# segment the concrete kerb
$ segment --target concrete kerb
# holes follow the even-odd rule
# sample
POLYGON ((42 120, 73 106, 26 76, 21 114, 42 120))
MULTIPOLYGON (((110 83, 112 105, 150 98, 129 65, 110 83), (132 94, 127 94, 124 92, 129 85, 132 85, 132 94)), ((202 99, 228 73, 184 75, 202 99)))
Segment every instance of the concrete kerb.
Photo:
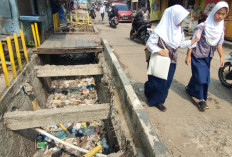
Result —
POLYGON ((115 85, 119 91, 121 101, 127 115, 129 115, 131 120, 132 120, 132 124, 131 124, 136 134, 136 138, 139 138, 140 143, 142 143, 142 149, 145 155, 148 156, 165 157, 170 156, 170 155, 165 145, 160 141, 158 136, 154 131, 154 129, 149 119, 149 117, 147 113, 143 107, 132 87, 129 80, 121 67, 119 62, 114 54, 111 49, 107 41, 103 39, 101 39, 101 41, 104 47, 104 56, 106 57, 106 61, 109 66, 112 73, 112 79, 115 85))

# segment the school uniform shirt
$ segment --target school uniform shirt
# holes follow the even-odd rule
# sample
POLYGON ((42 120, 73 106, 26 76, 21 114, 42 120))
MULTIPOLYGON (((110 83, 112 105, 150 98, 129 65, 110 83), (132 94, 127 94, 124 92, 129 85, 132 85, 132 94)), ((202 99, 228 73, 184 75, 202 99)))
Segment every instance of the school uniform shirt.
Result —
POLYGON ((105 12, 105 6, 101 6, 100 8, 100 12, 101 14, 105 12))

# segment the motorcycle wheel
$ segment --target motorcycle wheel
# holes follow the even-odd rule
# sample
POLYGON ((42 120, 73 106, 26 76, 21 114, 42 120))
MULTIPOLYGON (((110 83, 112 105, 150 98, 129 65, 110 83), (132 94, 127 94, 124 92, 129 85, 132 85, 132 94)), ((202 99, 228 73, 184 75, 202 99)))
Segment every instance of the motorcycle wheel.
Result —
POLYGON ((223 86, 227 87, 228 88, 232 88, 232 80, 228 80, 224 77, 226 77, 226 73, 227 75, 231 70, 232 72, 232 67, 231 63, 227 62, 226 62, 224 66, 219 68, 218 75, 219 79, 223 86))
POLYGON ((130 34, 130 39, 133 40, 134 38, 133 33, 134 33, 133 29, 131 29, 130 34))

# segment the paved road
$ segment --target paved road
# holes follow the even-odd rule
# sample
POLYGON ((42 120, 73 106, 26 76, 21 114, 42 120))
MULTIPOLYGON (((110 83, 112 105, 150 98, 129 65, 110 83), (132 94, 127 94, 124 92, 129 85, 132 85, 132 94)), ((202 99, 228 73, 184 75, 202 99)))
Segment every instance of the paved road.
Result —
MULTIPOLYGON (((156 108, 151 107, 147 107, 143 93, 143 87, 144 83, 147 79, 146 72, 146 67, 145 56, 143 50, 144 47, 141 43, 133 41, 129 39, 129 32, 131 28, 131 23, 120 23, 116 29, 110 28, 107 20, 102 22, 101 20, 95 19, 96 25, 99 31, 99 35, 107 40, 112 46, 115 53, 132 83, 139 97, 147 111, 154 126, 155 131, 159 134, 160 138, 165 144, 173 156, 209 157, 228 156, 232 156, 232 95, 232 90, 226 88, 221 85, 218 79, 217 73, 219 66, 219 56, 216 54, 211 64, 211 83, 209 89, 208 104, 210 109, 203 113, 198 111, 198 110, 193 104, 191 100, 185 92, 183 88, 187 85, 191 75, 191 67, 184 64, 184 62, 186 55, 186 49, 178 49, 178 61, 177 68, 166 103, 167 111, 163 113, 159 112, 156 108)), ((225 55, 229 54, 229 49, 225 49, 225 55)))

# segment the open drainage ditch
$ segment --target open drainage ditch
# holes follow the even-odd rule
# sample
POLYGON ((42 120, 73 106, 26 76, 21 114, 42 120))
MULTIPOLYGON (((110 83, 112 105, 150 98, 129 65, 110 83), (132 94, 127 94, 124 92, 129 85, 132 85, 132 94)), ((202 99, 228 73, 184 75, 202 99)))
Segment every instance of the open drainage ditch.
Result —
POLYGON ((102 40, 104 44, 104 52, 99 52, 75 53, 69 54, 65 50, 66 54, 47 54, 33 55, 30 62, 23 71, 9 88, 7 88, 0 101, 0 111, 3 116, 0 122, 0 141, 3 145, 0 148, 1 156, 37 156, 81 156, 90 151, 98 152, 97 156, 168 156, 167 150, 159 140, 150 123, 147 114, 140 103, 130 83, 117 60, 106 41, 102 40))
MULTIPOLYGON (((133 154, 132 150, 127 148, 125 144, 123 149, 119 144, 115 129, 121 128, 120 123, 113 125, 111 118, 119 115, 112 116, 111 110, 112 106, 112 93, 110 93, 108 84, 101 81, 104 76, 103 70, 99 61, 99 56, 94 53, 87 53, 85 54, 39 55, 34 58, 34 62, 38 63, 28 71, 29 77, 22 85, 16 96, 11 100, 11 104, 8 110, 16 112, 9 112, 4 116, 6 126, 14 131, 18 135, 20 140, 25 140, 29 143, 33 143, 30 147, 30 151, 26 156, 32 153, 34 157, 51 156, 82 156, 86 154, 72 148, 65 144, 62 144, 53 137, 60 139, 66 143, 71 144, 85 150, 90 151, 96 149, 101 144, 101 149, 96 152, 107 155, 118 153, 123 154, 133 154), (80 73, 76 76, 72 76, 65 70, 71 66, 81 66, 82 70, 86 70, 84 76, 80 73), (89 65, 93 68, 98 68, 98 74, 91 75, 91 71, 87 70, 89 65), (37 130, 33 130, 34 126, 41 129, 50 135, 45 135, 41 132, 37 130), (18 104, 20 96, 22 104, 18 104), (48 76, 41 76, 40 73, 44 74, 48 76), (127 150, 127 153, 120 150, 127 150), (60 69, 63 74, 60 74, 60 69), (24 134, 27 134, 26 139, 24 134)), ((20 149, 29 148, 26 144, 20 149)), ((17 141, 16 137, 14 140, 17 141)))

